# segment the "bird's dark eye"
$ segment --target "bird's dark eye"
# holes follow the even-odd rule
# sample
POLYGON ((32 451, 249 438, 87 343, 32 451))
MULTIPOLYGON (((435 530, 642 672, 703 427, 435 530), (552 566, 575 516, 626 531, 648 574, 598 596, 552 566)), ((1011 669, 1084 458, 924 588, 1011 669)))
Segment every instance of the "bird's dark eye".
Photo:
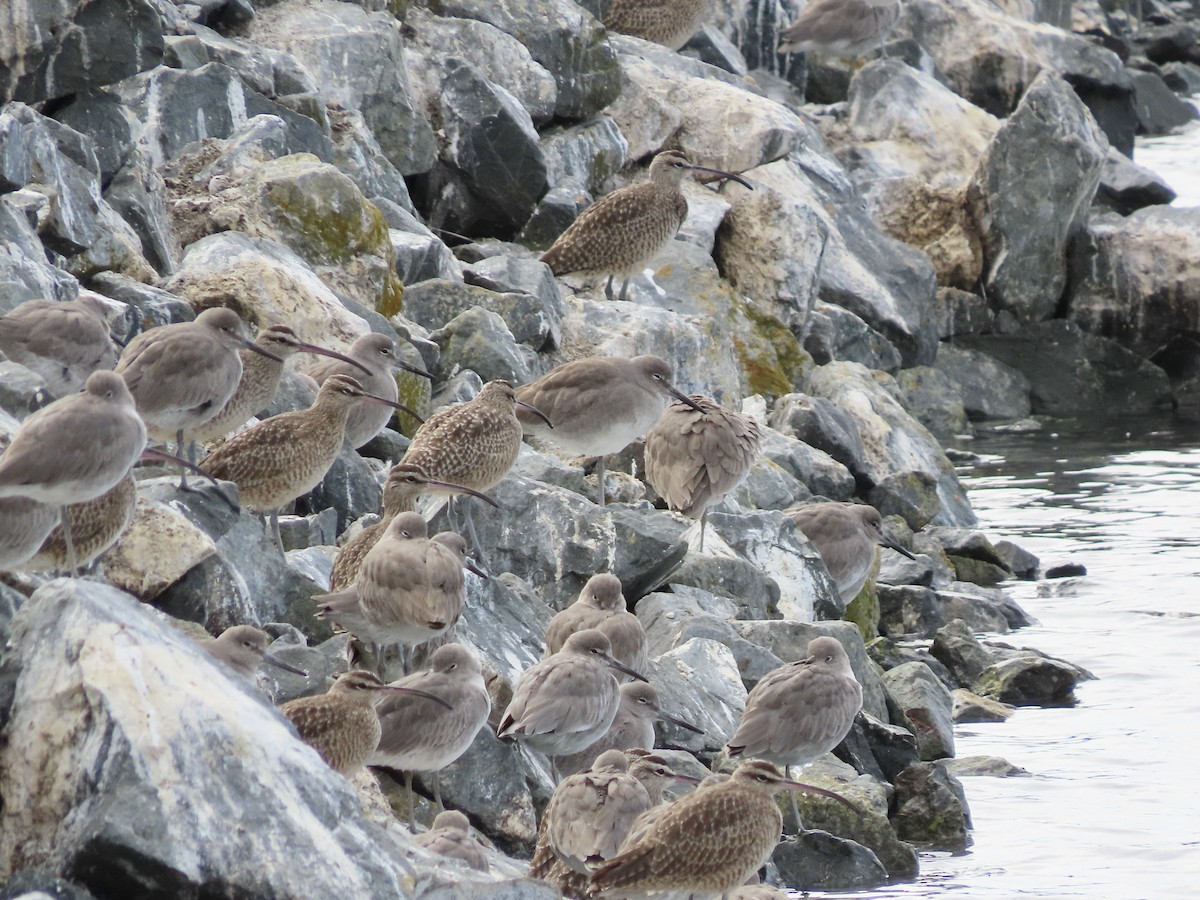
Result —
POLYGON ((825 657, 825 661, 828 662, 832 662, 833 658, 830 654, 829 656, 825 657))
POLYGON ((114 392, 113 390, 109 390, 105 392, 105 397, 110 399, 114 397, 114 392))

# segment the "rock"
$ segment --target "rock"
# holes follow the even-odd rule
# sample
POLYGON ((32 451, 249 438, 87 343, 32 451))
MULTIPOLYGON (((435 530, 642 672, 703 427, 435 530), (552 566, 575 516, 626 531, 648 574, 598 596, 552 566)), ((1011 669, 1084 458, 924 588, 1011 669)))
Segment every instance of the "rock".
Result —
POLYGON ((914 416, 939 441, 950 442, 960 435, 971 433, 971 427, 966 414, 963 401, 954 384, 940 369, 928 367, 913 367, 896 373, 897 383, 903 392, 905 405, 914 416))
POLYGON ((861 723, 864 737, 875 760, 883 775, 889 782, 894 781, 898 773, 919 760, 916 736, 905 727, 880 721, 864 711, 856 721, 856 726, 861 723))
POLYGON ((994 662, 992 656, 979 642, 961 619, 956 619, 937 631, 929 652, 952 673, 958 687, 967 687, 974 683, 982 672, 994 662))
POLYGON ((519 345, 499 315, 480 307, 474 307, 457 315, 431 336, 441 349, 438 373, 443 379, 462 368, 477 372, 484 381, 503 379, 519 385, 531 380, 532 351, 519 345))
POLYGON ((909 767, 896 778, 896 811, 891 820, 900 838, 927 849, 962 852, 973 843, 969 833, 970 817, 961 783, 940 763, 921 762, 909 767))
POLYGON ((981 226, 986 270, 986 295, 992 308, 1012 311, 1021 321, 1037 321, 1053 315, 1067 280, 1066 250, 1069 238, 1084 225, 1108 149, 1107 142, 1089 112, 1069 85, 1051 72, 1043 72, 1032 82, 1017 108, 996 134, 970 187, 976 206, 974 214, 981 226))
POLYGON ((719 552, 708 552, 703 555, 690 553, 669 576, 672 588, 677 586, 692 587, 733 601, 736 605, 736 618, 748 620, 770 619, 779 615, 778 606, 781 592, 778 582, 753 563, 738 556, 730 549, 723 546, 719 552))
POLYGON ((804 347, 818 364, 822 365, 835 359, 861 363, 869 368, 893 372, 901 366, 901 354, 889 341, 854 314, 845 309, 818 301, 807 318, 804 347))
MULTIPOLYGON (((976 334, 990 332, 994 328, 995 314, 988 307, 986 300, 977 294, 955 288, 941 287, 936 293, 934 314, 937 322, 939 337, 944 340, 962 334, 976 334)), ((947 345, 943 344, 939 348, 939 358, 947 345)))
MULTIPOLYGON (((931 557, 919 553, 914 561, 896 552, 885 550, 881 554, 881 566, 876 580, 877 584, 896 585, 918 585, 928 587, 934 586, 939 573, 937 567, 931 557)), ((950 580, 947 576, 945 585, 936 585, 941 587, 948 586, 950 580)))
POLYGON ((70 273, 47 262, 44 250, 32 225, 11 203, 8 196, 0 196, 0 286, 4 287, 0 295, 0 308, 6 313, 27 299, 74 299, 79 293, 79 283, 70 273))
POLYGON ((360 110, 385 156, 404 176, 426 171, 435 159, 435 141, 424 110, 417 106, 408 77, 400 23, 388 12, 369 12, 355 5, 321 0, 314 2, 285 1, 259 10, 249 28, 249 38, 257 44, 285 51, 297 59, 320 86, 324 100, 360 110))
POLYGON ((0 50, 0 106, 10 100, 32 103, 64 97, 114 82, 160 64, 163 52, 163 24, 154 3, 144 0, 102 0, 90 3, 73 0, 51 4, 27 0, 14 0, 8 11, 6 40, 0 50))
POLYGON ((0 408, 22 420, 55 399, 48 389, 45 379, 20 364, 5 360, 0 362, 0 408))
POLYGON ((880 607, 880 633, 888 637, 918 637, 931 638, 937 630, 957 618, 963 619, 972 631, 990 631, 1002 633, 1030 622, 1001 591, 979 588, 977 592, 968 593, 963 589, 975 586, 954 582, 952 590, 932 590, 927 587, 878 585, 880 607))
MULTIPOLYGON (((763 427, 762 457, 799 481, 812 493, 839 500, 849 500, 853 495, 856 484, 848 469, 825 452, 786 433, 781 433, 770 427, 763 427)), ((776 405, 770 420, 778 423, 787 431, 793 433, 793 422, 805 426, 798 421, 815 403, 824 401, 799 395, 785 395, 776 405)))
POLYGON ((1012 715, 1013 707, 979 695, 960 687, 952 692, 954 702, 953 717, 955 723, 1003 722, 1012 715))
MULTIPOLYGON (((480 274, 467 275, 474 284, 462 284, 441 279, 425 281, 406 290, 405 314, 426 328, 442 329, 454 318, 474 308, 481 308, 500 317, 509 330, 512 339, 538 351, 555 349, 561 341, 562 302, 556 291, 550 301, 527 292, 507 291, 505 287, 490 279, 486 286, 478 286, 480 274)), ((547 269, 543 263, 521 260, 543 269, 547 269)), ((507 257, 491 257, 502 264, 507 257)), ((482 266, 488 260, 475 265, 482 266)))
POLYGON ((334 147, 333 164, 351 179, 363 194, 378 207, 385 202, 390 202, 409 212, 415 210, 406 183, 398 168, 387 158, 360 110, 322 107, 330 126, 334 147))
POLYGON ((930 760, 954 755, 954 740, 952 716, 952 701, 950 692, 924 664, 913 661, 886 671, 883 676, 883 685, 903 711, 916 738, 921 759, 930 760))
POLYGON ((1031 412, 1042 415, 1073 416, 1090 411, 1124 412, 1148 411, 1170 404, 1170 388, 1163 370, 1119 345, 1114 341, 1086 333, 1074 322, 1062 320, 1028 324, 1014 334, 959 338, 959 343, 970 349, 979 350, 1020 371, 1031 383, 1031 412))
POLYGON ((1185 62, 1169 62, 1161 66, 1162 76, 1168 87, 1179 94, 1187 96, 1200 92, 1200 66, 1185 62))
POLYGON ((1019 578, 1030 580, 1035 578, 1040 562, 1038 557, 1021 547, 1007 540, 997 541, 994 548, 1003 566, 1019 578))
POLYGON ((621 171, 628 154, 628 144, 614 120, 606 115, 571 127, 552 127, 542 132, 540 142, 547 169, 547 180, 551 186, 579 186, 593 193, 598 192, 607 181, 621 171))
POLYGON ((772 861, 778 867, 781 879, 793 890, 864 890, 882 886, 888 879, 888 872, 872 851, 852 841, 836 837, 823 831, 807 830, 803 834, 783 840, 772 853, 772 861))
POLYGON ((965 413, 974 420, 999 419, 1020 419, 1028 416, 1031 411, 1030 395, 1031 387, 1029 380, 1020 372, 1002 363, 983 352, 963 348, 950 344, 942 344, 934 367, 944 375, 961 397, 965 413))
POLYGON ((0 888, 5 898, 39 898, 47 897, 53 900, 95 900, 95 895, 78 884, 43 872, 23 870, 11 875, 0 888))
POLYGON ((981 776, 1002 777, 1010 777, 1024 775, 1030 775, 1028 771, 1002 758, 989 756, 970 756, 945 761, 943 765, 948 773, 956 778, 981 776))
POLYGON ((1144 207, 1169 204, 1176 198, 1176 193, 1160 176, 1146 168, 1138 165, 1111 147, 1106 157, 1096 197, 1098 203, 1124 216, 1144 207))
POLYGON ((174 508, 140 496, 132 521, 115 547, 102 558, 100 565, 105 578, 109 583, 148 601, 153 601, 195 567, 216 553, 216 546, 212 539, 174 508))
POLYGON ((296 508, 299 514, 316 514, 331 507, 337 512, 337 530, 340 534, 354 521, 366 513, 379 511, 382 503, 382 491, 376 471, 358 454, 348 447, 344 446, 321 482, 314 490, 297 501, 296 508))
POLYGON ((991 665, 980 674, 971 688, 975 693, 1013 706, 1037 706, 1050 707, 1071 706, 1075 704, 1074 688, 1080 677, 1079 670, 1059 660, 1030 656, 1017 656, 991 665))
POLYGON ((1085 566, 1079 563, 1071 562, 1066 562, 1048 567, 1045 572, 1045 579, 1052 579, 1086 576, 1087 570, 1085 566))
MULTIPOLYGON (((85 888, 102 893, 164 893, 177 896, 223 893, 276 897, 331 893, 348 888, 379 897, 411 897, 418 882, 444 888, 454 882, 413 846, 402 828, 372 823, 363 813, 355 793, 297 738, 286 720, 249 687, 235 682, 194 643, 144 612, 136 601, 107 586, 59 580, 38 591, 14 621, 15 648, 4 660, 7 729, 58 735, 53 741, 6 742, 0 779, 5 802, 2 853, 6 870, 15 860, 77 879, 85 888), (245 813, 250 802, 273 828, 230 831, 227 823, 245 813), (71 777, 57 779, 57 790, 46 791, 38 773, 55 769, 66 759, 71 777), (54 720, 46 720, 44 699, 51 683, 57 700, 54 720), (276 854, 280 846, 303 851, 299 857, 276 854), (110 742, 89 740, 96 732, 114 736, 110 742), (254 747, 254 753, 229 753, 236 746, 254 747), (217 782, 211 760, 222 759, 217 782)), ((513 885, 514 896, 550 896, 513 885)))
POLYGON ((698 735, 668 723, 659 723, 656 727, 658 737, 655 743, 664 743, 676 748, 712 753, 721 748, 734 733, 745 706, 746 690, 742 683, 736 662, 730 649, 717 641, 695 638, 649 662, 647 676, 656 688, 663 708, 671 710, 672 714, 702 729, 704 733, 698 735))
POLYGON ((102 272, 90 279, 89 284, 94 291, 125 305, 125 312, 112 323, 113 332, 123 343, 142 331, 155 327, 194 320, 195 313, 190 304, 167 291, 135 281, 127 276, 112 272, 102 272))
POLYGON ((395 258, 396 273, 405 286, 432 279, 441 279, 457 281, 462 277, 452 254, 442 241, 430 232, 422 233, 390 228, 389 237, 395 258))
POLYGON ((1157 73, 1128 68, 1128 74, 1134 89, 1134 108, 1138 122, 1138 133, 1146 135, 1160 135, 1173 133, 1199 116, 1194 106, 1177 96, 1157 73))
POLYGON ((869 488, 868 499, 883 515, 899 514, 915 529, 930 522, 968 524, 975 518, 952 467, 935 439, 897 401, 899 389, 889 376, 874 377, 870 371, 856 364, 836 362, 816 369, 807 377, 804 386, 808 393, 824 398, 855 414, 864 449, 861 465, 851 466, 852 474, 869 488))
POLYGON ((931 655, 928 650, 896 643, 886 637, 875 637, 867 643, 868 656, 883 670, 888 671, 910 662, 916 662, 926 666, 947 689, 951 690, 957 686, 949 669, 938 659, 931 655))
MULTIPOLYGON (((826 454, 849 471, 862 469, 863 465, 863 442, 854 416, 829 400, 804 394, 788 394, 777 400, 769 421, 772 427, 826 454)), ((828 494, 833 499, 848 499, 828 494)), ((814 488, 814 494, 825 492, 814 488)))

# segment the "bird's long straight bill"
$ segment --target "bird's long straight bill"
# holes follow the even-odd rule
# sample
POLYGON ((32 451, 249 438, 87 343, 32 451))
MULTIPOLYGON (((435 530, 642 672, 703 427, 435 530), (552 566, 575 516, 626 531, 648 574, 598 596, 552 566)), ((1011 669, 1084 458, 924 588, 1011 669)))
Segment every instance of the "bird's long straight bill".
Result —
POLYGON ((735 181, 750 190, 753 190, 752 185, 737 174, 702 166, 694 165, 689 167, 694 171, 699 171, 715 175, 735 181))
POLYGON ((862 814, 862 809, 849 800, 835 792, 812 785, 794 781, 780 781, 777 785, 777 789, 800 793, 809 793, 827 797, 841 803, 857 813, 862 814))
POLYGON ((418 367, 396 359, 394 364, 407 371, 427 379, 432 383, 435 377, 427 371, 418 367))
POLYGON ((688 396, 676 388, 670 386, 669 393, 678 401, 690 407, 703 415, 704 411, 702 407, 688 396))
POLYGON ((605 656, 604 661, 611 667, 617 669, 635 679, 644 683, 649 683, 649 679, 622 663, 618 660, 610 656, 605 656))
POLYGON ((696 734, 704 734, 704 731, 700 728, 691 724, 686 721, 661 712, 657 713, 663 720, 696 734))
POLYGON ((308 673, 285 662, 269 654, 264 654, 262 658, 264 663, 274 666, 283 670, 303 677, 307 677, 308 673))
POLYGON ((245 348, 272 360, 283 364, 284 360, 278 356, 256 345, 252 342, 248 340, 243 340, 242 343, 245 348))
POLYGON ((425 420, 420 415, 410 408, 397 402, 372 394, 363 392, 362 399, 377 402, 408 414, 424 425, 425 420))
POLYGON ((882 545, 899 553, 911 560, 915 560, 916 556, 911 551, 895 542, 885 538, 882 542, 882 545))
POLYGON ((337 351, 311 344, 302 342, 295 345, 300 351, 336 359, 354 366, 368 376, 372 374, 370 369, 356 360, 348 356, 337 351))

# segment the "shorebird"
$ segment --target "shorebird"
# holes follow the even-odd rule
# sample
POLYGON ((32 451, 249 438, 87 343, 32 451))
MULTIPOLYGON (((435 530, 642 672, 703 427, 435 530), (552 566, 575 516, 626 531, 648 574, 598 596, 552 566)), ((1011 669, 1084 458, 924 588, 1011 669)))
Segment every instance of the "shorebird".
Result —
MULTIPOLYGON (((342 361, 322 361, 308 368, 308 374, 319 384, 335 373, 349 375, 359 380, 368 392, 395 402, 400 397, 393 372, 399 367, 433 381, 433 376, 424 370, 399 360, 393 340, 385 334, 371 333, 358 338, 350 348, 349 359, 342 357, 342 361), (364 375, 358 370, 365 370, 370 374, 364 375)), ((352 412, 346 425, 346 439, 355 450, 367 443, 385 427, 393 414, 389 409, 381 407, 360 407, 352 412)))
MULTIPOLYGON (((516 461, 521 446, 522 428, 515 411, 518 406, 541 418, 552 427, 550 420, 539 410, 518 400, 511 382, 495 379, 485 385, 473 400, 439 410, 416 432, 401 462, 416 467, 429 478, 468 487, 475 491, 486 491, 500 481, 516 461)), ((465 525, 476 553, 480 553, 480 545, 473 524, 468 496, 463 503, 465 525)), ((430 493, 441 493, 442 489, 436 488, 430 493)))
POLYGON ((546 633, 546 657, 559 652, 571 634, 590 628, 599 629, 609 638, 613 657, 635 671, 644 671, 647 652, 645 631, 640 620, 627 610, 620 580, 614 574, 601 573, 591 577, 574 603, 554 616, 548 626, 546 633))
POLYGON ((0 318, 0 350, 9 360, 23 365, 43 378, 50 392, 59 398, 77 392, 93 371, 113 368, 117 360, 117 348, 110 335, 106 308, 98 297, 86 295, 71 301, 28 300, 0 318))
POLYGON ((200 467, 205 474, 238 484, 241 505, 261 515, 269 513, 273 535, 282 553, 283 547, 278 525, 278 512, 281 507, 316 487, 325 476, 343 446, 345 424, 350 411, 359 403, 376 402, 400 408, 399 404, 368 393, 350 376, 336 374, 323 383, 312 406, 306 409, 273 416, 236 435, 211 454, 200 467))
POLYGON ((298 353, 307 353, 329 357, 347 363, 347 374, 370 374, 369 370, 341 353, 301 341, 289 326, 277 324, 262 329, 253 341, 254 351, 243 348, 238 351, 242 366, 241 376, 233 395, 213 418, 189 431, 188 437, 197 443, 204 443, 234 431, 268 406, 275 396, 287 359, 298 353))
MULTIPOLYGON (((84 568, 113 546, 132 521, 136 508, 137 495, 135 482, 131 470, 113 487, 98 497, 64 507, 62 511, 63 519, 69 521, 72 545, 76 566, 84 568)), ((48 534, 35 553, 20 567, 24 572, 67 571, 71 564, 71 554, 68 550, 65 531, 61 524, 48 534)))
POLYGON ((861 58, 878 46, 881 55, 886 55, 883 42, 899 20, 901 9, 900 0, 812 0, 802 11, 796 20, 780 33, 777 53, 818 52, 842 58, 861 58))
POLYGON ((693 406, 677 403, 670 404, 647 435, 644 454, 646 479, 671 508, 689 518, 701 520, 699 550, 703 551, 708 506, 718 502, 745 478, 759 453, 762 436, 760 425, 750 416, 721 407, 715 400, 701 395, 692 395, 693 406))
POLYGON ((497 735, 503 739, 517 739, 550 758, 579 752, 602 736, 611 724, 619 705, 621 689, 611 670, 622 671, 642 682, 646 679, 613 658, 608 638, 594 629, 571 634, 560 652, 533 665, 522 673, 513 688, 513 697, 497 728, 497 735))
POLYGON ((245 679, 252 680, 261 664, 266 663, 296 675, 307 676, 306 672, 286 663, 267 652, 272 640, 270 635, 258 628, 246 624, 228 627, 218 637, 202 639, 198 642, 203 649, 245 679))
POLYGON ((448 702, 454 709, 445 710, 421 698, 400 695, 384 698, 375 705, 382 727, 382 735, 367 765, 404 771, 409 799, 409 823, 413 823, 412 772, 434 772, 434 799, 439 808, 443 806, 440 793, 440 771, 463 755, 486 722, 491 709, 491 701, 484 681, 480 661, 461 644, 445 644, 432 654, 428 669, 395 682, 395 686, 419 688, 448 702))
POLYGON ((673 239, 687 216, 688 205, 681 188, 683 178, 693 172, 705 172, 734 180, 748 188, 751 184, 734 174, 693 164, 681 150, 668 150, 658 153, 650 164, 648 180, 615 191, 596 202, 581 214, 540 258, 557 275, 578 272, 590 275, 608 275, 604 296, 613 301, 613 280, 618 273, 624 279, 618 300, 627 300, 629 281, 651 259, 673 239))
POLYGON ((885 536, 883 532, 881 515, 872 505, 832 502, 793 506, 783 511, 809 539, 820 554, 835 584, 843 604, 847 604, 858 595, 866 581, 874 562, 876 545, 883 545, 911 559, 915 558, 910 551, 885 536))
POLYGON ((430 831, 413 836, 413 842, 435 853, 460 860, 469 867, 484 872, 490 870, 485 848, 471 830, 469 821, 466 815, 456 810, 445 810, 436 816, 430 831))
POLYGON ((788 780, 768 762, 753 760, 741 764, 729 780, 705 786, 669 805, 644 831, 627 839, 618 854, 592 873, 591 888, 600 895, 639 895, 656 891, 707 892, 722 894, 742 885, 767 861, 781 837, 782 818, 772 796, 780 790, 813 790, 808 786, 788 780))
MULTIPOLYGON (((100 496, 115 486, 124 477, 145 448, 147 432, 123 379, 115 373, 101 370, 89 376, 82 392, 66 396, 33 413, 23 422, 0 458, 0 498, 23 497, 59 508, 100 496)), ((63 532, 73 573, 77 570, 68 517, 63 517, 63 532)))
POLYGON ((397 644, 410 647, 444 634, 460 617, 465 597, 462 557, 444 542, 428 539, 427 524, 418 513, 411 512, 398 514, 389 524, 384 534, 364 558, 357 578, 352 587, 338 592, 313 597, 319 608, 318 617, 330 619, 362 641, 380 648, 397 644))
MULTIPOLYGON (((822 636, 810 641, 807 658, 782 665, 763 677, 749 694, 739 726, 727 746, 729 756, 763 759, 779 765, 803 767, 835 748, 848 733, 862 704, 862 689, 853 672, 845 649, 836 638, 822 636)), ((792 804, 798 831, 803 830, 794 794, 792 804)))
POLYGON ((285 703, 278 709, 293 723, 302 741, 313 747, 332 769, 349 778, 366 763, 380 740, 381 726, 374 709, 375 698, 383 691, 395 691, 423 696, 443 706, 449 705, 442 700, 415 689, 385 685, 373 674, 362 671, 351 671, 340 676, 325 694, 300 698, 285 703))
POLYGON ((26 497, 13 496, 0 498, 0 571, 21 570, 27 561, 36 554, 48 535, 53 531, 60 520, 60 509, 26 497))
POLYGON ((679 50, 699 29, 712 12, 711 4, 706 0, 614 0, 602 17, 603 23, 609 30, 661 44, 673 50, 679 50))
POLYGON ((519 409, 517 413, 525 433, 554 442, 571 454, 597 458, 598 504, 604 506, 605 456, 619 452, 643 434, 655 423, 671 398, 695 407, 695 403, 672 384, 672 371, 664 359, 648 355, 631 358, 611 357, 589 357, 558 366, 540 378, 517 389, 516 398, 541 410, 554 424, 552 430, 534 416, 519 409))
MULTIPOLYGON (((243 347, 279 359, 246 339, 244 323, 232 309, 215 307, 203 311, 191 322, 162 326, 139 334, 125 348, 116 367, 131 392, 151 438, 164 441, 174 439, 180 456, 195 462, 195 444, 190 442, 188 452, 184 450, 186 432, 207 423, 223 409, 236 390, 242 374, 242 365, 238 350, 243 347)), ((180 488, 187 489, 186 471, 181 471, 180 488)))
POLYGON ((666 721, 698 734, 704 733, 700 728, 662 711, 657 692, 652 685, 635 681, 621 684, 618 710, 607 731, 592 744, 575 754, 554 758, 555 766, 560 775, 569 775, 587 768, 600 754, 608 750, 652 749, 655 741, 654 721, 666 721))
POLYGON ((429 489, 439 489, 447 492, 471 494, 498 508, 498 504, 485 494, 464 486, 430 478, 416 466, 401 462, 390 469, 383 488, 382 519, 378 523, 364 528, 341 547, 333 564, 330 581, 331 593, 342 590, 354 584, 363 560, 369 551, 381 538, 388 524, 400 513, 415 511, 417 499, 429 489))

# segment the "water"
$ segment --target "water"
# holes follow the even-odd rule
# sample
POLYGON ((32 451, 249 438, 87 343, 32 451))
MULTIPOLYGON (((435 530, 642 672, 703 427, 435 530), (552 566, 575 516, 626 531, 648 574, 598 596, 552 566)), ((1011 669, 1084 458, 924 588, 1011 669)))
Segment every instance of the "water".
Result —
MULTIPOLYGON (((1176 207, 1191 207, 1200 206, 1200 165, 1196 165, 1197 154, 1200 149, 1200 121, 1194 121, 1178 134, 1161 137, 1138 139, 1134 153, 1135 162, 1160 174, 1178 195, 1172 205, 1176 207)), ((1192 103, 1200 108, 1195 98, 1192 103)))

